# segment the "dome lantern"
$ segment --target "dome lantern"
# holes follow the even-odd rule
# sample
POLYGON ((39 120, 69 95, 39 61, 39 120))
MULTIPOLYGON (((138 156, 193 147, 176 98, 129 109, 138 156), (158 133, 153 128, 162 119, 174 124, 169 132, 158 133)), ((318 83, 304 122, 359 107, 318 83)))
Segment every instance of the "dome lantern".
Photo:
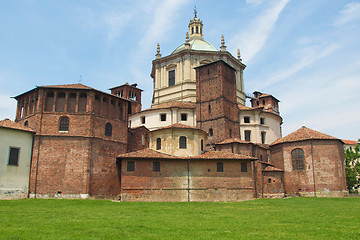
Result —
POLYGON ((203 25, 202 21, 198 18, 197 17, 197 11, 195 6, 194 11, 194 18, 190 21, 189 26, 190 40, 195 38, 202 39, 203 39, 203 25))

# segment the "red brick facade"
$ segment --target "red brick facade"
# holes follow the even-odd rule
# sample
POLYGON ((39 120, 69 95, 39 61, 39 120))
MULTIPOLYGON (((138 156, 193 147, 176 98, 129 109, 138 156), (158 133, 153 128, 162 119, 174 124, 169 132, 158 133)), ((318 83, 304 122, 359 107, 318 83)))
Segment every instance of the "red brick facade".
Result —
POLYGON ((16 97, 18 101, 17 120, 20 124, 25 124, 34 129, 36 133, 34 144, 30 180, 30 195, 35 196, 53 197, 58 196, 76 197, 99 196, 117 196, 120 183, 115 161, 116 156, 127 151, 128 130, 127 125, 129 100, 95 90, 80 84, 72 85, 40 87, 16 97), (67 121, 63 126, 62 119, 67 121))
POLYGON ((304 141, 282 143, 271 147, 272 161, 277 167, 284 169, 284 182, 286 194, 298 196, 343 196, 347 194, 346 187, 344 164, 343 159, 344 159, 343 144, 340 140, 332 139, 316 139, 304 141), (294 163, 292 154, 295 149, 300 149, 304 152, 303 164, 304 166, 300 169, 294 169, 294 163))
POLYGON ((207 160, 184 158, 168 159, 132 157, 118 157, 118 164, 121 171, 121 189, 120 196, 122 201, 236 201, 254 199, 254 186, 251 160, 246 160, 234 159, 230 160, 222 159, 205 159, 207 160), (160 163, 160 172, 154 172, 153 168, 154 161, 160 163), (133 171, 128 171, 127 166, 127 162, 133 162, 135 167, 133 171), (222 171, 218 173, 218 163, 222 164, 222 171), (246 166, 246 171, 242 171, 242 164, 246 166))
POLYGON ((240 136, 239 123, 239 111, 237 106, 236 89, 235 70, 225 62, 221 61, 218 61, 196 68, 196 89, 197 93, 196 114, 197 127, 202 129, 209 134, 206 144, 206 149, 213 149, 214 144, 229 138, 240 136))
POLYGON ((119 197, 124 201, 235 201, 265 197, 304 196, 346 196, 346 186, 343 160, 344 156, 341 140, 332 137, 304 127, 284 138, 278 139, 270 146, 240 141, 239 111, 236 103, 234 70, 223 61, 217 61, 197 68, 197 94, 196 113, 197 127, 209 133, 206 149, 211 150, 194 157, 178 157, 149 150, 149 130, 144 127, 128 129, 128 114, 141 108, 141 91, 133 85, 123 85, 112 89, 113 94, 105 93, 80 84, 39 87, 16 97, 18 101, 16 121, 30 127, 36 131, 34 142, 29 188, 31 197, 78 197, 115 198, 119 197), (304 156, 299 168, 295 169, 293 153, 295 149, 300 149, 304 156), (127 165, 129 161, 134 163, 134 168, 131 172, 127 165), (154 161, 161 170, 155 172, 154 161), (131 151, 135 155, 125 155, 131 151), (150 156, 142 154, 151 152, 150 156), (120 96, 121 89, 124 95, 120 96))

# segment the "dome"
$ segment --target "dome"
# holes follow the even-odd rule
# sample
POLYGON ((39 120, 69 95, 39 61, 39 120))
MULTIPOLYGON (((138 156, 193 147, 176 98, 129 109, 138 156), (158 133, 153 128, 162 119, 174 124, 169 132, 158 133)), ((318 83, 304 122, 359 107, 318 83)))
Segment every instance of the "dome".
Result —
MULTIPOLYGON (((196 38, 195 39, 191 39, 189 42, 191 51, 192 50, 203 51, 219 51, 212 45, 206 41, 202 39, 196 38)), ((173 51, 172 54, 173 54, 177 53, 185 49, 185 43, 184 43, 173 51)))

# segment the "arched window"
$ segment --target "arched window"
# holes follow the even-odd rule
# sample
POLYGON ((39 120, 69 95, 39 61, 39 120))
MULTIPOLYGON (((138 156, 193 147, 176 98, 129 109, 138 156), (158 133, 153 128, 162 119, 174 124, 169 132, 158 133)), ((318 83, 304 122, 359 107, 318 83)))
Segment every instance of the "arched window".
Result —
POLYGON ((109 123, 108 122, 105 126, 105 135, 108 136, 112 136, 112 125, 109 123))
POLYGON ((24 126, 28 126, 28 121, 25 121, 24 124, 24 126))
POLYGON ((156 143, 156 148, 157 150, 161 150, 161 138, 157 138, 156 143))
POLYGON ((201 141, 201 151, 204 151, 204 142, 202 138, 201 141))
POLYGON ((213 136, 213 129, 211 127, 209 130, 209 135, 212 136, 213 136))
POLYGON ((302 149, 294 149, 291 153, 292 158, 293 170, 301 170, 305 169, 304 158, 304 153, 302 149))
POLYGON ((69 131, 69 118, 65 116, 63 117, 61 117, 59 123, 59 131, 69 131))
POLYGON ((185 136, 181 136, 179 139, 179 148, 182 149, 186 149, 187 147, 187 143, 186 142, 187 140, 185 136))

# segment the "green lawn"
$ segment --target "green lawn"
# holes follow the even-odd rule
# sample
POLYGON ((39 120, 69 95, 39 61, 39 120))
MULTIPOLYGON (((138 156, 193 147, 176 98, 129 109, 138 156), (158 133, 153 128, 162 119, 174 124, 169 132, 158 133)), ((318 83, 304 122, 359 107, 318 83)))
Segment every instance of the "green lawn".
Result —
POLYGON ((114 202, 103 200, 48 200, 32 199, 0 201, 0 239, 360 239, 360 198, 300 198, 278 199, 263 199, 241 202, 174 203, 152 203, 114 202))

